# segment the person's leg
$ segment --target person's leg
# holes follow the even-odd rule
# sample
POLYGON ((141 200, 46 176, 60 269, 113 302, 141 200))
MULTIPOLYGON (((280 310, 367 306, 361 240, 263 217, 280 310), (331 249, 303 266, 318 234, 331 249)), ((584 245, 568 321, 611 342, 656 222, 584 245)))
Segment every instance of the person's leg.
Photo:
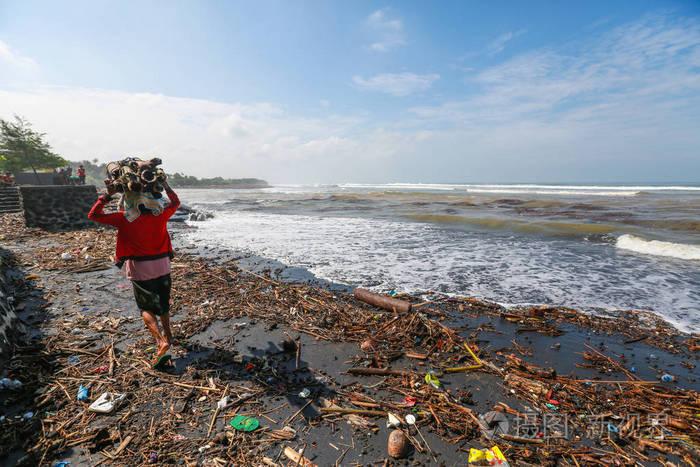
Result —
POLYGON ((158 324, 158 322, 154 314, 148 311, 142 310, 142 315, 145 325, 156 341, 157 349, 156 356, 156 360, 162 356, 166 354, 169 349, 170 345, 168 341, 161 333, 158 324))
POLYGON ((169 345, 173 345, 173 339, 170 324, 169 313, 164 313, 160 315, 160 319, 163 329, 163 333, 169 345))
POLYGON ((165 337, 167 340, 168 344, 173 345, 173 339, 171 329, 169 316, 170 306, 171 282, 171 278, 170 273, 158 279, 160 280, 158 293, 159 295, 159 301, 161 313, 159 315, 161 323, 163 327, 165 337))

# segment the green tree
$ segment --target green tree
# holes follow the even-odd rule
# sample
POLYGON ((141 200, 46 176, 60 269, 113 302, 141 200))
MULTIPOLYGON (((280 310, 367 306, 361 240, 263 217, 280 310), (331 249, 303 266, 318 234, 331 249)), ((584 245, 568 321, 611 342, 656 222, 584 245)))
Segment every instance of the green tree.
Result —
POLYGON ((0 119, 0 153, 4 157, 0 161, 0 169, 15 173, 30 168, 38 178, 37 170, 46 169, 52 169, 67 165, 67 161, 53 152, 52 148, 44 139, 45 134, 35 131, 29 122, 16 115, 14 121, 0 119))

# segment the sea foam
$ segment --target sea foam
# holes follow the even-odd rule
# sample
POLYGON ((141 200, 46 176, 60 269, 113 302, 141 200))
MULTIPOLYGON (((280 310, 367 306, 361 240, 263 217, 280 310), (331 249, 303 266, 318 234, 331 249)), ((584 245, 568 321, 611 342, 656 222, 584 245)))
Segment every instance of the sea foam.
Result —
POLYGON ((619 248, 644 254, 669 257, 686 260, 700 260, 700 245, 693 245, 653 240, 648 240, 628 234, 619 236, 615 245, 619 248))

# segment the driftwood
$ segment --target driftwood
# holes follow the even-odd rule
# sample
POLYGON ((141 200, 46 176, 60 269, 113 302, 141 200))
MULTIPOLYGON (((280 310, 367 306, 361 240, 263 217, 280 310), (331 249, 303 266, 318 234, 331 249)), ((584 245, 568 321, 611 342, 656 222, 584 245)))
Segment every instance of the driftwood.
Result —
POLYGON ((397 313, 408 313, 412 307, 411 303, 406 301, 397 299, 374 293, 362 288, 356 288, 354 291, 355 298, 366 303, 383 309, 397 313))
POLYGON ((395 370, 379 368, 352 368, 348 370, 348 374, 371 376, 371 375, 384 376, 405 376, 410 375, 410 372, 401 370, 395 370))
POLYGON ((312 467, 316 467, 316 465, 308 459, 303 456, 303 450, 299 453, 287 445, 284 449, 284 454, 290 461, 294 462, 296 466, 312 467))
POLYGON ((330 407, 326 408, 320 408, 321 413, 326 413, 349 414, 361 415, 374 416, 386 416, 387 412, 382 411, 359 409, 355 409, 335 407, 330 407))

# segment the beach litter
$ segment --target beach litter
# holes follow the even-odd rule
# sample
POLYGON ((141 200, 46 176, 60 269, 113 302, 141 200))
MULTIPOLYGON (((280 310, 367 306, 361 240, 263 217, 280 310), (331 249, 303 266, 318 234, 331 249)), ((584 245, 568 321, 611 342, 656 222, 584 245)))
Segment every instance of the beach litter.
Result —
POLYGON ((480 449, 470 448, 468 460, 469 465, 481 466, 483 465, 509 467, 508 462, 498 446, 494 445, 491 449, 480 449))
POLYGON ((82 385, 80 385, 77 391, 77 396, 76 396, 78 401, 85 401, 89 400, 89 388, 82 385))
POLYGON ((431 370, 430 372, 426 373, 424 378, 425 382, 431 386, 436 389, 440 389, 441 387, 441 383, 439 379, 435 373, 431 370))
POLYGON ((105 392, 88 407, 89 410, 93 412, 107 414, 113 411, 125 400, 126 396, 125 394, 113 394, 110 392, 105 392))
POLYGON ((399 417, 394 414, 390 412, 389 411, 386 424, 387 428, 396 428, 400 427, 402 423, 399 417))
MULTIPOLYGON (((650 373, 642 367, 649 350, 639 350, 634 373, 619 355, 599 348, 596 336, 608 333, 639 340, 666 356, 680 355, 691 364, 698 340, 683 340, 673 328, 633 311, 613 320, 559 307, 508 308, 476 298, 432 295, 427 306, 423 298, 401 295, 402 306, 376 299, 366 300, 304 284, 282 283, 265 274, 249 273, 231 262, 211 262, 195 256, 178 256, 173 262, 173 320, 182 355, 202 353, 198 360, 170 373, 155 373, 149 368, 143 330, 131 336, 125 314, 86 313, 78 299, 102 284, 72 268, 82 262, 84 254, 71 263, 60 259, 61 252, 88 248, 94 263, 110 263, 114 233, 106 230, 43 234, 57 245, 39 244, 23 259, 40 273, 60 274, 76 304, 56 310, 51 335, 33 347, 27 346, 13 364, 9 380, 18 379, 34 395, 31 418, 41 419, 42 427, 26 435, 28 450, 48 465, 62 458, 66 449, 80 450, 106 465, 173 464, 181 460, 186 465, 282 465, 314 465, 321 449, 336 450, 313 442, 318 427, 349 429, 353 433, 342 440, 327 438, 342 453, 366 464, 386 457, 391 445, 358 458, 368 433, 386 432, 400 455, 414 445, 409 462, 437 465, 446 455, 430 449, 425 436, 463 453, 479 443, 506 454, 509 462, 543 465, 599 465, 695 461, 700 440, 700 394, 680 386, 685 382, 678 366, 673 385, 664 384, 664 371, 650 373), (569 355, 587 375, 560 374, 527 353, 528 343, 519 336, 537 335, 553 339, 575 325, 595 336, 569 355), (270 351, 257 348, 252 356, 241 356, 242 345, 223 335, 219 344, 202 344, 194 338, 233 320, 249 323, 244 327, 231 327, 242 334, 258 326, 273 326, 304 338, 304 356, 300 340, 275 336, 270 351), (113 416, 97 416, 70 395, 88 389, 96 394, 130 395, 128 407, 113 416), (490 419, 479 415, 493 410, 511 420, 528 417, 533 433, 497 432, 490 443, 482 433, 490 419), (355 352, 331 364, 326 375, 304 360, 326 345, 346 344, 355 352), (569 437, 546 437, 545 422, 555 416, 568 416, 569 437), (505 345, 495 346, 490 338, 514 328, 505 345), (445 316, 464 318, 465 329, 452 328, 445 316), (601 416, 599 433, 589 434, 592 415, 601 416), (32 372, 42 374, 42 387, 31 381, 32 372), (83 280, 82 292, 75 292, 70 281, 83 280), (288 413, 274 415, 286 403, 288 413), (517 336, 522 346, 507 344, 517 336), (393 416, 399 423, 384 427, 393 416)), ((34 238, 33 231, 6 224, 0 215, 0 227, 8 225, 7 238, 34 238)), ((101 278, 108 292, 126 296, 131 292, 101 278)), ((36 424, 8 416, 5 445, 12 444, 10 423, 36 424)), ((54 299, 62 290, 50 281, 42 280, 54 299)), ((581 341, 572 340, 556 355, 569 358, 564 350, 581 341)))
POLYGON ((259 426, 259 420, 253 417, 246 416, 242 415, 238 415, 230 421, 230 425, 235 429, 239 431, 248 432, 255 431, 259 426))

